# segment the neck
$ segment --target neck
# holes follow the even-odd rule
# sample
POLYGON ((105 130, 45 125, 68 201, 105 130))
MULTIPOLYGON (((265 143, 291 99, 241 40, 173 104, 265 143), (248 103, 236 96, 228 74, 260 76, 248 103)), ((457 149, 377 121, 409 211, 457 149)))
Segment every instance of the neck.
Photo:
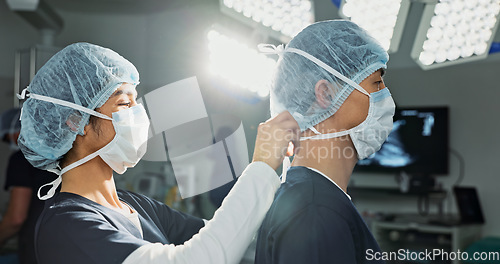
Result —
POLYGON ((65 192, 77 194, 102 205, 114 209, 122 209, 123 206, 120 202, 117 194, 113 176, 113 171, 99 156, 83 164, 68 171, 62 175, 62 179, 61 192, 65 192))
POLYGON ((323 173, 337 184, 345 192, 347 192, 347 186, 354 167, 356 165, 357 159, 356 153, 353 145, 347 136, 344 137, 321 140, 310 140, 302 141, 299 149, 294 158, 291 166, 301 166, 313 168, 323 173))

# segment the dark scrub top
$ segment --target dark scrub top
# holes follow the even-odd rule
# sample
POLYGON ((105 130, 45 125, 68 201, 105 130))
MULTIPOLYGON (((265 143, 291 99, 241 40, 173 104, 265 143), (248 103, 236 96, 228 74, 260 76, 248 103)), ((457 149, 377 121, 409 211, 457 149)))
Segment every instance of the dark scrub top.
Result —
POLYGON ((188 240, 204 226, 203 220, 174 210, 164 204, 142 195, 126 191, 118 191, 119 198, 138 212, 139 218, 143 233, 143 239, 139 230, 127 217, 112 209, 103 206, 79 195, 63 192, 56 195, 48 201, 37 223, 35 242, 37 257, 40 264, 67 263, 75 264, 80 263, 101 263, 106 264, 121 263, 136 249, 146 244, 159 242, 165 244, 182 244, 188 240))
POLYGON ((39 200, 37 196, 38 189, 43 185, 56 179, 57 175, 53 173, 35 168, 27 161, 21 151, 17 151, 11 155, 7 166, 6 179, 4 188, 7 190, 12 187, 26 187, 32 189, 32 193, 29 207, 27 217, 20 230, 18 236, 18 246, 19 264, 31 264, 36 263, 36 260, 34 248, 34 235, 35 225, 38 218, 44 207, 44 201, 39 200))
POLYGON ((274 201, 263 222, 258 235, 255 264, 281 263, 285 264, 302 263, 340 263, 344 264, 363 263, 375 263, 366 261, 366 252, 369 248, 375 252, 380 252, 379 246, 351 201, 342 190, 327 178, 305 167, 291 167, 287 173, 286 180, 277 191, 274 201))

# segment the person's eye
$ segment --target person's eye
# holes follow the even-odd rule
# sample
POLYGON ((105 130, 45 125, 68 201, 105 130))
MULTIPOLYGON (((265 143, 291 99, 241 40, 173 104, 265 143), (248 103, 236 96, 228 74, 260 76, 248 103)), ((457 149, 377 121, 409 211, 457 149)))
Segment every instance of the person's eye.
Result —
POLYGON ((118 103, 119 106, 128 106, 132 103, 130 102, 121 102, 123 103, 118 103))

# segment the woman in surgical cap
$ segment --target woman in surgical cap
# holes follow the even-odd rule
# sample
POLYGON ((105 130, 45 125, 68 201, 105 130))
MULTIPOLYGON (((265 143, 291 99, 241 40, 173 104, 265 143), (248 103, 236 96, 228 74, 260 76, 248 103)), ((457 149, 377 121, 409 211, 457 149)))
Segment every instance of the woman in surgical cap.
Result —
POLYGON ((280 55, 270 95, 272 116, 287 109, 297 121, 301 130, 301 145, 285 175, 286 180, 277 192, 275 200, 260 229, 256 252, 256 263, 380 263, 380 248, 351 201, 346 189, 352 172, 358 160, 364 159, 379 150, 391 130, 395 106, 390 93, 383 80, 383 76, 389 58, 387 53, 375 39, 353 22, 344 20, 334 20, 315 23, 307 27, 291 40, 286 47, 261 46, 263 51, 280 55))
POLYGON ((28 161, 35 167, 54 172, 58 175, 57 179, 38 191, 39 199, 47 200, 45 208, 38 220, 35 232, 35 244, 38 263, 238 263, 271 204, 276 190, 280 183, 275 171, 282 160, 290 139, 298 141, 298 125, 287 111, 260 125, 253 159, 212 219, 207 221, 176 211, 163 204, 142 195, 116 189, 113 173, 121 174, 138 162, 145 153, 148 135, 149 119, 142 105, 136 102, 139 74, 131 63, 112 50, 87 43, 77 43, 68 46, 52 57, 39 71, 27 89, 20 95, 29 98, 24 102, 22 114, 22 126, 19 142, 20 147, 28 161), (276 135, 272 140, 261 135, 269 133, 276 135), (280 150, 274 155, 267 155, 275 149, 280 150), (61 185, 60 193, 54 192, 61 185))

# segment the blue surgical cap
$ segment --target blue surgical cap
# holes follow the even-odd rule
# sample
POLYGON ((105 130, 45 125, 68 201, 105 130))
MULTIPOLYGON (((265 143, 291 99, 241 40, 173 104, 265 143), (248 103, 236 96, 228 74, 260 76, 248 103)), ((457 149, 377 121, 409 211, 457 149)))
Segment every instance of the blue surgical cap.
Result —
POLYGON ((286 110, 293 114, 302 132, 332 116, 340 107, 355 88, 341 80, 312 61, 296 53, 286 52, 286 48, 295 48, 306 52, 328 65, 346 77, 358 84, 374 72, 382 68, 386 68, 389 57, 387 53, 378 42, 365 31, 353 22, 345 20, 333 20, 315 23, 305 28, 289 42, 277 65, 270 91, 270 108, 272 117, 286 110), (319 80, 326 80, 332 85, 328 95, 331 99, 328 107, 320 106, 316 100, 315 85, 319 80))
MULTIPOLYGON (((102 106, 117 88, 124 83, 128 83, 136 85, 139 83, 139 73, 133 64, 112 50, 88 43, 76 43, 68 46, 53 56, 37 73, 28 87, 27 92, 67 101, 93 110, 102 106)), ((28 98, 23 105, 21 120, 22 127, 18 143, 27 160, 35 167, 46 170, 56 168, 60 159, 71 149, 77 134, 83 135, 84 127, 89 123, 89 114, 72 108, 32 98, 28 98)))
POLYGON ((0 139, 2 139, 8 134, 12 134, 20 131, 21 125, 19 118, 20 120, 21 109, 16 107, 17 108, 12 108, 4 112, 0 115, 0 139))

